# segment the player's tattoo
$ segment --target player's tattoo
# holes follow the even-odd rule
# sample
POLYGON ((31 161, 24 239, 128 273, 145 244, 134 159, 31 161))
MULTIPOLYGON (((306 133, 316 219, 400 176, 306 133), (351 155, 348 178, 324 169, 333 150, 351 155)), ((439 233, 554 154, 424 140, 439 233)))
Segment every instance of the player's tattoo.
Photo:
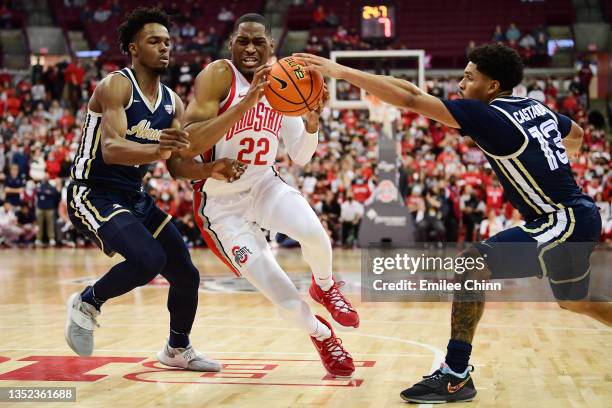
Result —
MULTIPOLYGON (((484 269, 476 269, 468 271, 463 274, 455 274, 455 280, 461 283, 461 289, 454 291, 451 319, 451 339, 463 341, 467 343, 472 343, 477 325, 482 316, 484 311, 485 297, 483 290, 471 290, 465 289, 464 282, 467 280, 486 280, 490 278, 491 274, 489 269, 485 267, 484 269)), ((469 256, 481 256, 477 251, 472 249, 461 255, 468 257, 469 256)))
POLYGON ((451 339, 463 341, 471 344, 472 342, 477 325, 484 311, 484 301, 477 302, 467 301, 463 301, 455 299, 452 304, 451 327, 451 339))

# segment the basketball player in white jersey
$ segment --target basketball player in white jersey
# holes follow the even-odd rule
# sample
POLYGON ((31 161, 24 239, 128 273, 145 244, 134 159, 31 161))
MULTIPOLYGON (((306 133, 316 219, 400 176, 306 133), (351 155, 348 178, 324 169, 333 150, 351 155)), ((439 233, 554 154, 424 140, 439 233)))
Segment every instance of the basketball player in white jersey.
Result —
POLYGON ((186 109, 183 126, 191 136, 191 144, 186 156, 198 156, 205 162, 222 158, 235 159, 248 165, 241 179, 230 184, 209 178, 194 183, 194 210, 199 227, 209 247, 236 275, 245 277, 280 309, 281 315, 309 333, 327 371, 334 376, 349 377, 355 371, 352 358, 335 335, 330 324, 323 318, 314 314, 275 259, 261 229, 281 232, 300 242, 304 258, 311 268, 313 276, 310 294, 318 302, 324 305, 340 325, 358 327, 358 314, 341 292, 332 275, 332 249, 328 235, 304 197, 280 178, 274 167, 279 141, 283 140, 292 160, 300 165, 307 164, 317 148, 320 109, 306 114, 303 118, 283 116, 272 108, 263 96, 266 75, 270 69, 266 64, 271 55, 273 44, 264 18, 257 14, 246 14, 236 21, 230 44, 232 60, 220 60, 211 64, 198 75, 195 84, 195 96, 186 109))

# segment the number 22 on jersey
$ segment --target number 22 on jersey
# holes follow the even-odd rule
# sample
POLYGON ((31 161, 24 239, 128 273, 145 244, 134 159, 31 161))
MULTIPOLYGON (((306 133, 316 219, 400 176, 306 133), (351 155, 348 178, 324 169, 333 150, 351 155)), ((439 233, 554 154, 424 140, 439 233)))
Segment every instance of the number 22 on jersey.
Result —
POLYGON ((270 141, 266 138, 261 138, 256 141, 250 137, 241 139, 240 144, 243 148, 239 152, 237 156, 237 160, 245 164, 264 165, 269 165, 265 157, 269 152, 270 148, 270 141))

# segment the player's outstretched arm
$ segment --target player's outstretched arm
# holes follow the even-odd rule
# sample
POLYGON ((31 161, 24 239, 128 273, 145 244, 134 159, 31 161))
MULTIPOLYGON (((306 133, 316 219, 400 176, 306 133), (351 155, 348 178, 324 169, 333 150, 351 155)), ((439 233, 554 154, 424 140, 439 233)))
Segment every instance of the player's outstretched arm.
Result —
POLYGON ((371 74, 344 66, 322 57, 304 53, 297 53, 293 56, 301 59, 306 63, 305 70, 315 70, 320 72, 324 75, 343 80, 363 89, 379 98, 384 102, 402 108, 406 108, 427 117, 455 128, 461 127, 440 99, 428 94, 410 82, 389 76, 371 74))
POLYGON ((129 80, 119 75, 111 75, 102 81, 95 90, 93 97, 102 110, 101 131, 101 146, 104 163, 131 166, 150 163, 162 159, 168 159, 172 152, 182 150, 190 145, 186 133, 179 129, 166 129, 162 133, 159 144, 139 144, 125 139, 127 128, 127 120, 124 107, 130 96, 131 86, 129 80))
POLYGON ((243 117, 245 113, 261 99, 266 81, 266 75, 271 68, 263 65, 255 73, 249 90, 244 98, 240 102, 219 115, 220 103, 230 91, 232 80, 232 70, 225 61, 218 61, 211 64, 197 76, 194 86, 194 99, 188 104, 183 122, 184 128, 190 134, 191 147, 180 155, 184 157, 193 157, 203 153, 213 147, 233 125, 243 117))
MULTIPOLYGON (((192 158, 184 158, 175 153, 167 160, 167 166, 170 173, 173 178, 182 178, 192 180, 198 180, 212 177, 216 179, 231 182, 235 181, 242 175, 247 166, 234 160, 226 159, 217 160, 211 163, 201 163, 197 162, 192 158)), ((173 128, 180 129, 181 123, 181 119, 184 113, 184 107, 183 103, 177 95, 173 94, 175 100, 176 112, 175 118, 172 124, 173 128)))

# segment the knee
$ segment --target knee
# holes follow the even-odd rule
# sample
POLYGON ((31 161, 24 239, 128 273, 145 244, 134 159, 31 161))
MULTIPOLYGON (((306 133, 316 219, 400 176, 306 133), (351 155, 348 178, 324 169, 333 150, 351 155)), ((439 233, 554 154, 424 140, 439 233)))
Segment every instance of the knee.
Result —
POLYGON ((139 282, 139 286, 145 285, 162 272, 166 264, 167 260, 165 253, 161 251, 155 251, 149 252, 132 261, 133 266, 138 273, 140 278, 139 282))
POLYGON ((468 259, 472 259, 474 261, 470 263, 476 267, 465 268, 465 272, 461 273, 456 272, 461 278, 462 280, 473 279, 483 280, 486 279, 490 279, 491 273, 488 267, 484 261, 482 261, 483 258, 479 251, 474 247, 470 247, 463 251, 459 254, 458 258, 468 259))
POLYGON ((323 227, 320 222, 316 221, 318 222, 303 223, 298 230, 298 236, 294 237, 301 244, 314 244, 319 246, 323 245, 331 247, 331 243, 328 235, 323 227))
POLYGON ((182 292, 192 293, 198 290, 200 282, 200 275, 198 269, 194 266, 192 262, 189 262, 175 272, 175 280, 170 284, 178 290, 182 292))

